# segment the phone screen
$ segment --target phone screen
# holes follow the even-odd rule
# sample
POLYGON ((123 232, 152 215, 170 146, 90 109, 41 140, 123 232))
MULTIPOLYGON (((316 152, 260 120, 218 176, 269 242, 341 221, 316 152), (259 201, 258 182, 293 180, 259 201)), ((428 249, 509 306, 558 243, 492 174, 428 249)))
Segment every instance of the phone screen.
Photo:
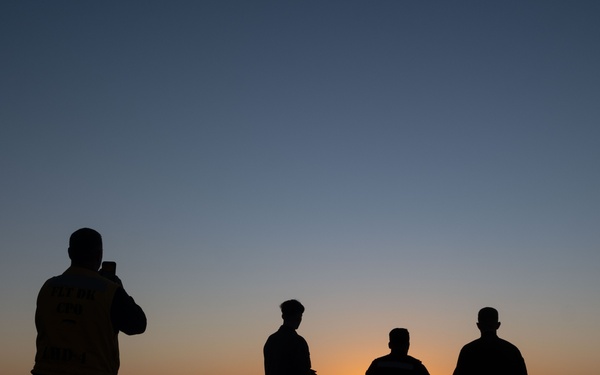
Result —
POLYGON ((116 273, 116 262, 112 261, 106 261, 102 263, 102 265, 101 272, 105 274, 115 275, 116 273))

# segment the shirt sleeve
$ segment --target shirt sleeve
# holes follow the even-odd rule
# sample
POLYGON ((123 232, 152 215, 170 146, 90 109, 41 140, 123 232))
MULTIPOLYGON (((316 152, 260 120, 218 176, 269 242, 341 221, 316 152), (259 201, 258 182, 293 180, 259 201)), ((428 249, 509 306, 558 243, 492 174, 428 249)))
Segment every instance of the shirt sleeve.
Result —
POLYGON ((128 335, 140 334, 145 332, 147 324, 146 315, 140 306, 136 304, 133 298, 121 287, 116 290, 111 309, 111 319, 115 330, 120 331, 128 335))

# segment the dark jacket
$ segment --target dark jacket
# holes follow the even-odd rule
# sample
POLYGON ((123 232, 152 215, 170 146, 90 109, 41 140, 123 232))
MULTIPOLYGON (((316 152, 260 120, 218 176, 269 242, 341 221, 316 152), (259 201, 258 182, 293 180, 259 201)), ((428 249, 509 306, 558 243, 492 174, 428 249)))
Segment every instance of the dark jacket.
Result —
POLYGON ((482 374, 491 375, 527 375, 527 371, 525 362, 518 348, 509 342, 498 337, 495 332, 491 332, 482 334, 482 337, 467 344, 461 349, 456 368, 453 375, 478 375, 482 374))
POLYGON ((277 332, 273 333, 267 340, 263 348, 265 375, 305 375, 312 374, 310 356, 308 344, 302 336, 298 335, 293 328, 282 325, 277 332))
POLYGON ((392 353, 391 354, 375 359, 366 372, 366 375, 429 375, 428 371, 421 361, 408 355, 400 355, 392 353))
POLYGON ((118 331, 131 335, 144 332, 146 328, 146 317, 143 311, 124 290, 120 285, 100 276, 97 272, 84 268, 72 266, 61 275, 47 280, 38 294, 35 322, 37 331, 35 364, 32 373, 41 375, 52 374, 116 375, 120 365, 118 341, 118 331))

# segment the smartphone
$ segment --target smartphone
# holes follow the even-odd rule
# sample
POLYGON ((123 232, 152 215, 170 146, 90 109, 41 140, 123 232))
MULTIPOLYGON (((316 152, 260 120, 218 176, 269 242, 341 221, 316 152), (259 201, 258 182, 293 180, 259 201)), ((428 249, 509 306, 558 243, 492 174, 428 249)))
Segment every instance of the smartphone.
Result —
POLYGON ((101 272, 104 274, 109 275, 116 275, 116 262, 112 261, 106 261, 102 262, 101 272))

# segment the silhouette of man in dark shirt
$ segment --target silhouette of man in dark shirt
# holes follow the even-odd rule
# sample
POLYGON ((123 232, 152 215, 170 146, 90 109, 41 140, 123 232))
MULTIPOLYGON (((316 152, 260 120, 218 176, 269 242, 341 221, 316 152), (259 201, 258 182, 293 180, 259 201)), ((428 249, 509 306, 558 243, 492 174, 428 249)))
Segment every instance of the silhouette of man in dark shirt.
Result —
POLYGON ((104 268, 99 271, 103 255, 102 235, 92 228, 81 228, 70 235, 68 253, 71 263, 70 267, 62 274, 48 279, 38 293, 35 316, 35 324, 37 332, 35 364, 31 373, 37 375, 77 374, 114 375, 118 373, 120 362, 118 339, 119 331, 129 335, 141 334, 146 330, 147 320, 144 312, 126 292, 119 277, 114 274, 106 274, 104 268))
POLYGON ((365 375, 429 375, 428 371, 421 361, 407 354, 410 344, 410 339, 408 330, 404 328, 396 328, 389 332, 389 341, 388 346, 392 352, 388 355, 375 359, 367 370, 365 375))
POLYGON ((308 344, 303 337, 297 334, 296 330, 299 326, 302 320, 302 315, 304 311, 304 307, 298 300, 289 300, 282 303, 280 307, 282 312, 283 323, 280 327, 278 331, 269 336, 263 348, 265 375, 315 375, 317 372, 311 369, 311 364, 308 344))
POLYGON ((500 325, 498 318, 498 311, 490 307, 486 307, 479 310, 477 326, 481 333, 481 337, 467 344, 461 349, 453 375, 527 375, 527 371, 525 362, 518 348, 509 342, 498 337, 496 332, 500 325))

